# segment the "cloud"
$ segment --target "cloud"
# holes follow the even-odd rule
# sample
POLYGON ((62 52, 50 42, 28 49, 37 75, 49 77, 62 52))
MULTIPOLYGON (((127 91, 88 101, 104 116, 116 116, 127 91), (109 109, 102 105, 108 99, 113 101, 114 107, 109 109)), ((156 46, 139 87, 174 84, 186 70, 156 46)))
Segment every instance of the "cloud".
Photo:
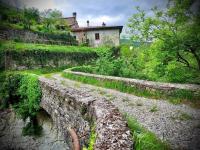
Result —
POLYGON ((19 1, 21 5, 21 7, 33 7, 37 8, 41 11, 45 9, 50 9, 48 8, 55 9, 57 8, 53 0, 19 0, 19 1))
POLYGON ((103 21, 104 22, 109 26, 110 25, 123 25, 125 26, 127 24, 128 20, 132 15, 133 14, 137 12, 135 8, 136 6, 140 6, 142 9, 146 10, 149 15, 151 15, 150 10, 150 9, 156 5, 157 6, 162 9, 164 9, 166 5, 168 0, 115 0, 2 0, 5 1, 12 1, 13 4, 17 5, 21 4, 21 6, 31 7, 35 7, 39 9, 40 10, 49 9, 49 8, 53 9, 57 9, 61 11, 62 11, 64 17, 72 16, 72 12, 77 12, 77 19, 79 23, 80 26, 86 26, 86 21, 90 19, 90 25, 94 26, 99 25, 101 25, 103 21))
POLYGON ((108 25, 113 25, 121 21, 124 16, 122 15, 115 16, 111 17, 112 16, 104 15, 96 16, 96 17, 92 15, 87 15, 89 16, 82 17, 78 19, 79 25, 82 26, 86 26, 86 21, 88 20, 90 21, 90 25, 93 26, 103 25, 102 24, 103 22, 107 24, 108 25))

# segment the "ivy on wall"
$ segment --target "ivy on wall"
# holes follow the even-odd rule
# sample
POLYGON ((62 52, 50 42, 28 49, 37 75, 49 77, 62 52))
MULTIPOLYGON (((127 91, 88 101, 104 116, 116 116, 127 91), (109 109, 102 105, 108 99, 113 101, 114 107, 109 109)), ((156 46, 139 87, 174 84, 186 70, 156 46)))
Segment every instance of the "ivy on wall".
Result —
POLYGON ((41 90, 39 84, 38 76, 33 74, 12 73, 3 73, 5 74, 1 74, 0 81, 2 86, 0 89, 0 96, 1 108, 5 108, 9 106, 10 103, 13 107, 17 115, 24 121, 28 121, 28 122, 22 131, 23 135, 41 135, 42 128, 38 123, 36 118, 37 114, 40 109, 39 102, 40 104, 41 94, 41 90))

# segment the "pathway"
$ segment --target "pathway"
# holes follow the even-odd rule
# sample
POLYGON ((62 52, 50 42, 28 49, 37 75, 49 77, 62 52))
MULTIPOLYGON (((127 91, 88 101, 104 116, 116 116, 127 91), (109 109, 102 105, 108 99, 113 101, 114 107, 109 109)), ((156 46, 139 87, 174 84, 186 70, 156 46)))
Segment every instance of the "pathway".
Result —
POLYGON ((184 104, 179 105, 175 105, 163 100, 158 100, 150 99, 139 97, 129 94, 124 93, 114 90, 102 88, 78 82, 63 78, 60 74, 56 74, 52 76, 52 80, 54 80, 59 83, 68 87, 74 88, 81 91, 92 95, 96 97, 103 97, 110 101, 123 113, 127 113, 137 119, 137 121, 141 124, 146 128, 154 133, 161 139, 166 141, 170 144, 173 149, 189 149, 193 150, 196 149, 200 149, 200 109, 195 109, 188 106, 184 104))

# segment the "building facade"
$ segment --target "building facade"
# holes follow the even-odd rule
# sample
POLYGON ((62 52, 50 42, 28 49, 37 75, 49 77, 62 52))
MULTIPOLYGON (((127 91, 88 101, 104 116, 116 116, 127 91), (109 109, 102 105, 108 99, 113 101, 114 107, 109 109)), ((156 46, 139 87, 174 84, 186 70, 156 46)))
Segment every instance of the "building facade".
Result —
POLYGON ((85 43, 92 47, 107 46, 119 46, 120 42, 120 34, 122 31, 123 26, 106 26, 106 25, 103 21, 102 26, 91 26, 89 25, 89 21, 87 21, 87 27, 79 27, 78 23, 76 19, 76 13, 73 13, 73 17, 64 18, 67 22, 71 29, 72 34, 75 36, 79 44, 83 44, 85 43))

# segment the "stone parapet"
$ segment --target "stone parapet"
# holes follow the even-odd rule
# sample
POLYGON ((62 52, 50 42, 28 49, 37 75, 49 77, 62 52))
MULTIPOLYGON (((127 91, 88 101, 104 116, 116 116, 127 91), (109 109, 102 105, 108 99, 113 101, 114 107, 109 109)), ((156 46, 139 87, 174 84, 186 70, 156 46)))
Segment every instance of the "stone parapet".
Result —
POLYGON ((96 140, 94 147, 96 150, 100 150, 111 149, 109 150, 119 149, 128 150, 133 149, 133 140, 129 129, 128 129, 126 121, 123 118, 116 107, 108 101, 102 98, 97 98, 91 95, 86 92, 81 91, 74 88, 70 88, 55 81, 56 80, 40 77, 39 79, 42 91, 41 107, 49 113, 57 127, 63 134, 70 146, 72 143, 68 130, 70 128, 74 129, 78 136, 80 142, 81 148, 83 145, 87 145, 89 139, 91 128, 91 122, 94 122, 95 126, 96 140))

